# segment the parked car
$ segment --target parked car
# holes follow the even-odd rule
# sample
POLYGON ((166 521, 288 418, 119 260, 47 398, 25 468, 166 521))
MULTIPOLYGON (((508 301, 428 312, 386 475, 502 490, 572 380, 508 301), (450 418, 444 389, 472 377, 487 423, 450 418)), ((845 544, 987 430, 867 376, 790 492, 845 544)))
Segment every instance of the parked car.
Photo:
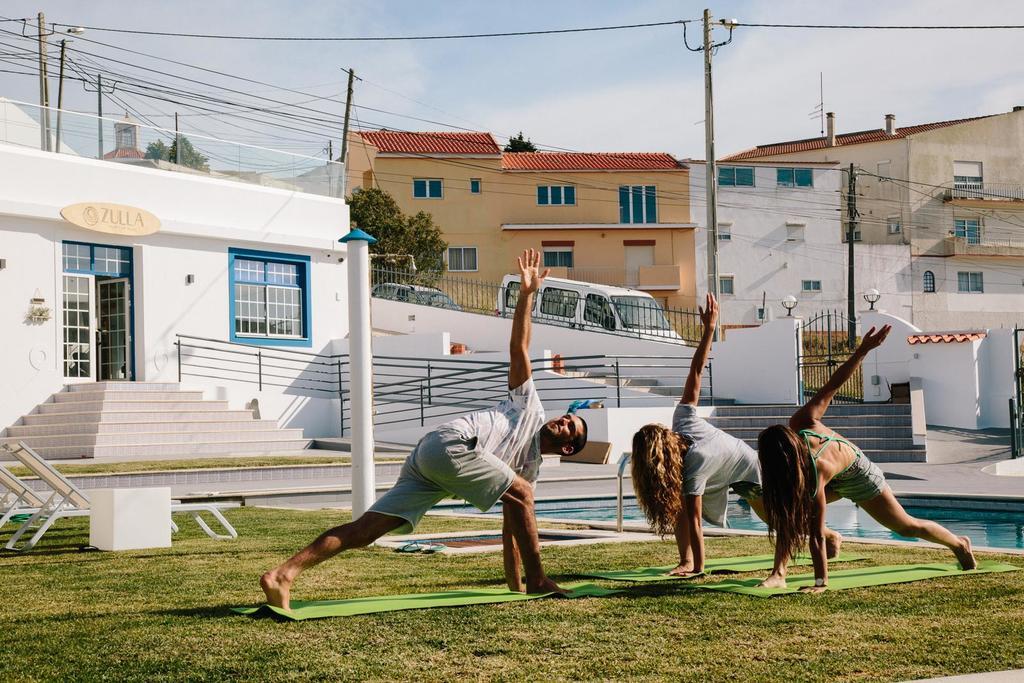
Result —
POLYGON ((439 289, 416 285, 393 283, 381 283, 372 288, 370 296, 374 297, 431 306, 450 310, 461 311, 461 307, 446 294, 439 289))
MULTIPOLYGON (((562 325, 594 331, 603 331, 648 339, 682 341, 681 337, 671 326, 658 302, 649 294, 640 290, 548 277, 534 299, 532 319, 542 323, 562 325)), ((519 275, 506 275, 503 279, 498 302, 498 313, 503 316, 512 316, 519 294, 519 275)))

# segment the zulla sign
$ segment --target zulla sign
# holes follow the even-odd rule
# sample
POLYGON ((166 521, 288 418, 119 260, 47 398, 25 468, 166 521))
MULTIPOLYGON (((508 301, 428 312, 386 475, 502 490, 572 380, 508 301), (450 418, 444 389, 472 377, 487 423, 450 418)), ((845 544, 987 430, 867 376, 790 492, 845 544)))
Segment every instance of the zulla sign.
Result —
POLYGON ((65 207, 60 212, 63 218, 74 225, 85 229, 109 234, 137 236, 147 235, 157 232, 160 228, 160 220, 150 212, 134 207, 116 204, 90 202, 75 204, 65 207))

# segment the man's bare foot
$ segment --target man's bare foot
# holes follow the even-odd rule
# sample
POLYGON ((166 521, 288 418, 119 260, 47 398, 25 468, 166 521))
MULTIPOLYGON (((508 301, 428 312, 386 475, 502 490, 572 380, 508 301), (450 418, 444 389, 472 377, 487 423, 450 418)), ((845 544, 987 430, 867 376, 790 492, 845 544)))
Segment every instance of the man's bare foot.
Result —
POLYGON ((779 574, 771 574, 759 584, 759 587, 770 588, 786 588, 786 577, 779 574))
POLYGON ((290 592, 291 582, 285 580, 279 576, 276 570, 272 570, 262 575, 260 582, 261 587, 265 594, 269 605, 275 606, 290 611, 290 592))
POLYGON ((959 548, 953 550, 963 570, 968 570, 975 569, 977 565, 976 559, 973 554, 971 540, 965 536, 960 537, 961 544, 959 548))
POLYGON ((831 533, 826 537, 826 551, 827 559, 835 559, 839 554, 842 546, 843 538, 841 534, 833 530, 830 530, 831 533))

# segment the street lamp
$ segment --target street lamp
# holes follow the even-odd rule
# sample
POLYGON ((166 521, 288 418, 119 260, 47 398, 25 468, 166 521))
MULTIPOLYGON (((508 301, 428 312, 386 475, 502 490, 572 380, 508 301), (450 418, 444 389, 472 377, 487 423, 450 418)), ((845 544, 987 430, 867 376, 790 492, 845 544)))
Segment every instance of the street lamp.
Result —
POLYGON ((874 306, 876 302, 880 301, 881 295, 877 289, 872 288, 865 291, 863 295, 864 300, 868 302, 870 306, 869 310, 875 310, 874 306))
POLYGON ((787 317, 792 317, 792 310, 798 305, 798 300, 792 295, 788 295, 781 300, 782 305, 787 311, 787 317))
MULTIPOLYGON (((60 43, 60 56, 57 113, 56 134, 56 152, 60 153, 61 149, 62 131, 62 110, 63 90, 65 58, 67 39, 62 39, 60 43)), ((72 27, 67 29, 67 33, 73 35, 82 35, 85 31, 84 27, 72 27)))

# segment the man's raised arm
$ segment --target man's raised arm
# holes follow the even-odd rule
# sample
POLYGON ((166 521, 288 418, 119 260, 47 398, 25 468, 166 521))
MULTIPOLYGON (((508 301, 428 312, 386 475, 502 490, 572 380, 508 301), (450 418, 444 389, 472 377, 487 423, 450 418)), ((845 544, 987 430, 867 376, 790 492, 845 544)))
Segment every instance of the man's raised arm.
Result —
POLYGON ((533 249, 528 249, 517 260, 520 276, 520 290, 514 314, 510 339, 510 362, 508 384, 509 390, 520 386, 530 378, 532 373, 529 357, 529 351, 531 332, 531 316, 535 294, 550 271, 546 269, 539 274, 541 254, 533 249))
POLYGON ((698 308, 703 327, 702 338, 693 355, 689 373, 686 380, 680 401, 681 404, 697 405, 700 397, 701 379, 702 372, 707 363, 710 354, 714 332, 717 323, 719 311, 718 304, 714 296, 710 292, 707 294, 705 308, 698 308))

